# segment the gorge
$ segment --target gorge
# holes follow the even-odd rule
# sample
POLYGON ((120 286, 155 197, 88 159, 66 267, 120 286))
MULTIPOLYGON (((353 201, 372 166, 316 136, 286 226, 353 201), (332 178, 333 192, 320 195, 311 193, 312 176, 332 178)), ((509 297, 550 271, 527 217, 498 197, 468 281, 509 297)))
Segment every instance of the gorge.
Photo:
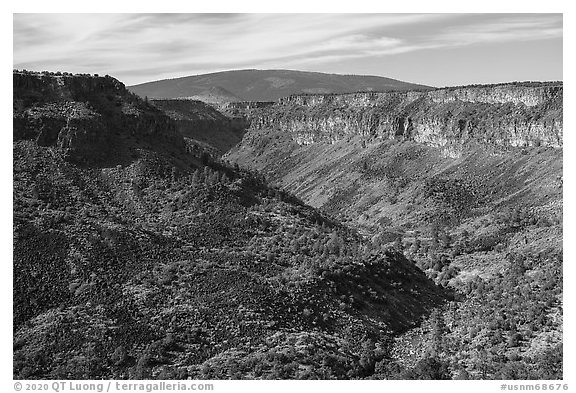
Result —
POLYGON ((561 82, 533 82, 434 89, 407 85, 398 91, 298 94, 267 101, 201 102, 174 96, 158 99, 142 90, 139 97, 113 77, 14 71, 14 159, 14 377, 30 379, 365 379, 562 379, 563 87, 561 82))

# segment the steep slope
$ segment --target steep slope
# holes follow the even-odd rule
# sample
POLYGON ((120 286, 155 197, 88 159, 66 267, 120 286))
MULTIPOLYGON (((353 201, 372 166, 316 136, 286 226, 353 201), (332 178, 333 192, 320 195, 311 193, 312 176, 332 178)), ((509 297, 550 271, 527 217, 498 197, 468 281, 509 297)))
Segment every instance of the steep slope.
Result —
POLYGON ((224 154, 239 142, 248 126, 246 119, 242 116, 227 115, 217 110, 211 106, 201 101, 193 100, 152 100, 151 103, 156 107, 164 111, 173 121, 176 125, 178 131, 195 144, 202 147, 203 149, 211 151, 213 155, 220 156, 224 154))
POLYGON ((385 93, 362 93, 343 95, 294 96, 281 100, 274 105, 247 110, 246 115, 251 127, 241 143, 231 151, 225 158, 261 171, 272 180, 280 182, 312 205, 353 217, 357 223, 377 224, 385 215, 400 223, 416 219, 413 215, 424 213, 413 206, 416 201, 425 202, 430 193, 445 192, 437 187, 451 187, 460 201, 451 201, 455 206, 441 208, 445 217, 459 219, 463 210, 485 209, 489 201, 510 207, 515 202, 511 196, 518 194, 535 203, 546 203, 552 193, 555 199, 562 196, 557 187, 562 168, 562 86, 545 84, 534 86, 511 85, 448 89, 429 92, 385 93), (447 178, 461 183, 437 185, 447 178))
MULTIPOLYGON (((312 93, 345 93, 359 91, 379 91, 429 89, 429 87, 404 82, 388 78, 373 76, 344 75, 284 70, 238 70, 199 75, 151 82, 130 86, 129 89, 142 97, 157 98, 182 98, 195 96, 197 100, 206 95, 205 91, 216 88, 225 90, 241 101, 273 101, 293 94, 312 93)), ((233 97, 230 102, 237 101, 233 97)))
POLYGON ((456 300, 439 310, 435 317, 398 339, 394 351, 395 366, 379 369, 378 376, 389 378, 427 378, 430 367, 434 366, 439 376, 481 378, 558 378, 561 374, 562 318, 562 85, 555 82, 454 88, 423 92, 291 96, 269 107, 247 112, 251 127, 240 143, 223 158, 244 167, 258 170, 274 183, 294 193, 305 202, 346 222, 371 238, 373 243, 394 245, 438 283, 455 291, 456 300))
POLYGON ((184 140, 168 117, 161 111, 149 105, 125 89, 123 84, 109 76, 103 77, 86 75, 56 74, 39 74, 15 71, 13 75, 14 94, 13 103, 14 118, 13 135, 14 140, 35 140, 39 146, 52 146, 61 149, 69 159, 81 164, 109 164, 130 162, 136 154, 136 147, 144 147, 171 155, 176 159, 181 158, 186 148, 184 140))
POLYGON ((259 175, 204 158, 205 151, 189 145, 166 114, 130 94, 121 83, 110 77, 24 73, 14 73, 14 305, 14 377, 19 379, 232 378, 355 378, 373 375, 377 363, 389 363, 391 336, 418 324, 421 319, 448 296, 400 253, 374 246, 356 233, 282 191, 268 186, 259 175))
POLYGON ((446 154, 458 155, 459 147, 470 141, 483 142, 503 146, 541 146, 562 147, 562 86, 557 84, 545 84, 534 87, 519 85, 509 85, 442 89, 426 92, 363 93, 339 95, 316 95, 292 96, 281 100, 276 104, 251 115, 254 129, 277 129, 288 132, 299 145, 321 142, 333 143, 347 136, 359 135, 368 139, 408 139, 431 146, 441 147, 446 154))

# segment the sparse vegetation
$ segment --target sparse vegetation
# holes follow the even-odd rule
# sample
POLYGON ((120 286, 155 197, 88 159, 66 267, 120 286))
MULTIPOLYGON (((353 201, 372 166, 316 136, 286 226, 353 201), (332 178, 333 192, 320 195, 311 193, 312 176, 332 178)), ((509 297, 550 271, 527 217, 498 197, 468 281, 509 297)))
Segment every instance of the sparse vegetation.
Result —
MULTIPOLYGON (((414 262, 428 277, 451 294, 451 298, 442 308, 419 327, 396 337, 390 347, 391 358, 376 366, 373 378, 452 378, 479 379, 500 378, 539 379, 542 355, 558 349, 562 341, 561 304, 562 218, 562 149, 543 148, 541 141, 519 150, 505 141, 498 145, 508 121, 518 121, 533 125, 561 123, 561 83, 515 83, 496 87, 526 87, 527 98, 532 87, 552 89, 548 100, 531 107, 520 104, 452 101, 433 104, 423 98, 406 105, 402 94, 390 95, 367 93, 344 95, 294 96, 273 107, 261 109, 242 143, 230 152, 227 158, 246 167, 257 168, 290 189, 295 189, 302 199, 328 213, 353 218, 346 222, 362 230, 374 248, 394 247, 414 262), (414 124, 441 139, 446 137, 452 150, 435 146, 436 139, 430 138, 414 143, 413 134, 396 139, 396 126, 405 122, 408 112, 414 124), (447 328, 439 340, 434 328, 441 318, 447 328), (293 141, 309 131, 307 144, 301 147, 293 141), (496 319, 505 323, 487 327, 485 322, 496 319), (517 260, 531 260, 528 268, 517 260)), ((554 378, 562 378, 558 362, 552 360, 554 372, 554 378)), ((492 86, 471 86, 470 91, 481 87, 487 93, 492 86)))
MULTIPOLYGON (((240 146, 225 156, 192 133, 183 137, 168 116, 128 91, 112 77, 15 71, 13 164, 14 258, 14 379, 245 379, 557 379, 562 378, 562 224, 561 151, 530 146, 523 151, 506 146, 473 145, 457 159, 444 157, 438 149, 406 140, 371 140, 368 134, 301 147, 279 127, 246 133, 240 146), (87 138, 70 138, 66 124, 74 124, 76 134, 87 138), (53 78, 67 79, 58 89, 53 78)), ((248 108, 252 117, 270 111, 280 123, 302 118, 308 111, 287 100, 289 112, 270 104, 248 108)), ((464 128, 477 126, 476 116, 507 116, 514 108, 506 104, 496 111, 480 104, 457 116, 464 128)), ((311 117, 346 116, 350 108, 316 108, 311 117)), ((536 116, 555 117, 557 108, 542 106, 536 116)), ((445 116, 455 107, 441 107, 434 115, 445 116)), ((183 104, 183 108, 202 112, 203 105, 183 104)), ((368 107, 363 115, 374 119, 379 112, 368 107)))
MULTIPOLYGON (((14 377, 30 379, 141 378, 355 378, 372 375, 378 356, 373 353, 395 332, 414 325, 446 296, 399 252, 373 247, 354 231, 310 207, 283 190, 269 186, 263 174, 234 167, 199 149, 172 150, 172 146, 119 134, 125 149, 96 162, 79 164, 58 145, 39 146, 33 137, 14 140, 14 283, 14 377), (308 361, 306 371, 296 365, 308 361), (294 350, 294 342, 306 347, 294 350)), ((148 112, 138 112, 124 120, 124 129, 141 136, 148 124, 148 112)), ((84 105, 100 116, 109 106, 98 107, 101 97, 94 92, 84 105)), ((36 110, 61 103, 42 98, 29 104, 36 110)), ((121 90, 112 100, 122 102, 134 98, 121 90)), ((41 116, 38 122, 49 122, 52 116, 41 116)), ((134 107, 146 104, 135 100, 134 107)))

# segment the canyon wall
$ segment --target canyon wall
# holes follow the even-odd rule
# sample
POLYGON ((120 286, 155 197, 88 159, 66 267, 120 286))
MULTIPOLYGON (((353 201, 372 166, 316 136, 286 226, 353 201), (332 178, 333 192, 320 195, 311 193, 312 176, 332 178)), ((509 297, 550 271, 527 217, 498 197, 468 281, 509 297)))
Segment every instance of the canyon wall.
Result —
POLYGON ((69 157, 75 160, 88 163, 105 159, 113 146, 117 145, 119 138, 130 138, 151 143, 165 143, 177 149, 185 149, 184 140, 169 117, 159 110, 130 93, 120 81, 108 76, 103 77, 80 74, 41 73, 14 71, 13 76, 13 140, 30 139, 35 140, 40 146, 55 146, 64 150, 69 157))
POLYGON ((564 89, 561 83, 551 84, 518 84, 448 88, 425 92, 374 92, 333 95, 305 95, 291 96, 280 100, 273 105, 253 108, 247 113, 253 129, 278 129, 289 133, 300 146, 315 143, 334 143, 351 135, 359 135, 369 140, 406 139, 441 148, 448 156, 458 156, 464 147, 471 141, 509 147, 546 146, 561 149, 563 141, 562 98, 564 89))

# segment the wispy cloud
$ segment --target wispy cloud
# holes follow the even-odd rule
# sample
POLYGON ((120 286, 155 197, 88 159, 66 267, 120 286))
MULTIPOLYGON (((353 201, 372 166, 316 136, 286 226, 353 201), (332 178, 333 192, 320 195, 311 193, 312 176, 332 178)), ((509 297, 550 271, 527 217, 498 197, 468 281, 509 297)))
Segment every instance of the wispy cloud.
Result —
POLYGON ((484 17, 481 21, 475 21, 465 26, 451 26, 444 29, 441 33, 434 36, 433 40, 440 42, 446 45, 460 45, 481 44, 502 42, 538 40, 562 37, 562 16, 556 15, 529 15, 513 16, 515 17, 505 16, 488 17, 487 21, 484 17))
POLYGON ((477 45, 489 45, 504 42, 562 38, 562 17, 558 15, 490 15, 428 14, 14 14, 14 66, 20 68, 34 68, 67 70, 75 72, 109 73, 130 84, 149 80, 229 69, 248 68, 287 68, 318 69, 327 64, 333 67, 342 61, 357 59, 369 62, 379 58, 412 52, 477 45))

